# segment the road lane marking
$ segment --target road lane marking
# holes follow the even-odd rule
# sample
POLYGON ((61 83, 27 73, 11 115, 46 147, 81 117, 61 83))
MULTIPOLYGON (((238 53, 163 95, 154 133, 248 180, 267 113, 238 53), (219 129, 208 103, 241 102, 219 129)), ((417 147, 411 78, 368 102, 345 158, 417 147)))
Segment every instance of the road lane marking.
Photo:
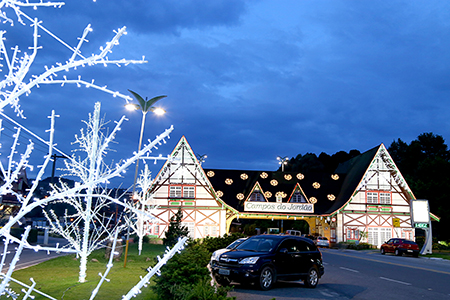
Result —
POLYGON ((325 296, 331 298, 336 298, 340 296, 339 294, 333 291, 327 290, 329 289, 323 289, 325 290, 320 290, 320 293, 325 296))
POLYGON ((33 266, 34 266, 42 262, 47 261, 54 258, 60 257, 61 255, 60 256, 56 256, 46 257, 42 258, 27 262, 19 263, 16 266, 14 270, 18 270, 27 268, 33 266))
POLYGON ((382 277, 378 277, 381 279, 397 283, 407 285, 411 285, 411 283, 404 282, 388 278, 382 277))
POLYGON ((341 269, 353 272, 358 273, 360 272, 358 271, 353 269, 342 267, 339 268, 341 269))
POLYGON ((396 263, 388 262, 380 260, 362 257, 355 256, 346 254, 338 253, 330 251, 326 251, 326 253, 343 256, 355 258, 370 261, 375 262, 388 264, 397 266, 410 268, 415 269, 423 270, 432 272, 439 273, 443 274, 450 275, 450 272, 438 270, 435 270, 427 268, 417 266, 413 266, 396 263))

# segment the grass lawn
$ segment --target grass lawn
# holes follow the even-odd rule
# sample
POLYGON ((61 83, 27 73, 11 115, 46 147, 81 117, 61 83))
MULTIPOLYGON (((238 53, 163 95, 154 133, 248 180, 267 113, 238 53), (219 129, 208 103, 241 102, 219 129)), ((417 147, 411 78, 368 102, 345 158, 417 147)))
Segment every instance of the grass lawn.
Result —
MULTIPOLYGON (((31 284, 29 278, 32 277, 37 284, 36 286, 40 291, 57 299, 72 300, 78 300, 89 299, 92 291, 97 285, 100 279, 99 272, 104 273, 108 260, 105 256, 105 249, 96 250, 89 258, 87 269, 87 282, 78 284, 79 262, 74 255, 69 255, 52 259, 35 266, 20 270, 14 272, 12 277, 26 284, 31 284), (98 262, 92 261, 95 258, 98 262)), ((101 287, 95 299, 99 300, 108 299, 120 299, 135 285, 139 282, 141 276, 145 276, 148 272, 145 270, 151 265, 155 265, 153 258, 157 255, 162 256, 165 248, 164 245, 144 244, 141 256, 138 255, 137 244, 130 243, 128 252, 127 265, 124 269, 124 254, 121 259, 113 262, 113 266, 107 277, 111 282, 105 281, 101 287)), ((142 293, 135 299, 156 299, 156 297, 150 288, 142 288, 142 293)), ((21 289, 16 284, 11 283, 11 287, 18 293, 21 289)), ((48 299, 33 292, 36 297, 35 299, 48 299)))
POLYGON ((448 250, 433 250, 433 253, 431 254, 423 255, 423 257, 438 258, 447 259, 445 260, 450 260, 450 251, 448 250))

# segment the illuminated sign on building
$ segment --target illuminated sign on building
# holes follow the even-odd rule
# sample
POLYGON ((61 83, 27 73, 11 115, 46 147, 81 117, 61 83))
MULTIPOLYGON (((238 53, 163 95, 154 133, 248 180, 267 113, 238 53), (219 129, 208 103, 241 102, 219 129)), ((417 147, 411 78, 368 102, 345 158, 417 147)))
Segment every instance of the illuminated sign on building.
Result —
POLYGON ((255 212, 266 212, 289 213, 314 213, 314 204, 306 203, 284 203, 262 202, 252 202, 250 201, 245 203, 244 211, 255 212))

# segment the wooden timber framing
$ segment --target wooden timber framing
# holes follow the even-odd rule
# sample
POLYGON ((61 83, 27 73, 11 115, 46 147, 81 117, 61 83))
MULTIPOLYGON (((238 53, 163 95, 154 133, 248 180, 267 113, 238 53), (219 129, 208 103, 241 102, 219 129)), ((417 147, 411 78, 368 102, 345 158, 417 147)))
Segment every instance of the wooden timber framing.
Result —
POLYGON ((367 242, 379 246, 386 240, 392 237, 405 237, 410 239, 414 239, 414 231, 411 226, 410 208, 409 204, 411 199, 415 199, 415 197, 384 146, 385 145, 381 145, 373 158, 361 181, 350 200, 340 212, 342 223, 338 240, 343 241, 356 241, 367 242), (393 220, 397 220, 395 225, 393 220))
MULTIPOLYGON (((215 169, 203 169, 183 135, 154 181, 151 190, 153 204, 158 205, 158 210, 154 215, 156 220, 150 233, 162 238, 169 225, 171 217, 180 209, 183 213, 183 225, 188 227, 192 238, 203 238, 207 236, 222 236, 230 231, 231 224, 242 219, 301 220, 308 222, 310 234, 326 236, 333 243, 353 241, 367 242, 379 246, 386 239, 393 236, 414 239, 414 230, 411 226, 410 202, 415 197, 383 144, 369 150, 339 165, 333 173, 319 173, 281 172, 215 169), (301 212, 287 211, 283 208, 269 209, 257 207, 262 203, 266 205, 282 206, 292 209, 303 205, 301 212)), ((429 214, 436 220, 436 216, 429 214)))
POLYGON ((170 223, 170 219, 178 212, 179 208, 183 212, 182 224, 188 228, 192 238, 202 238, 206 236, 220 236, 226 233, 226 213, 225 204, 216 196, 200 164, 184 136, 183 136, 174 149, 168 160, 155 178, 152 187, 150 191, 153 195, 154 204, 158 205, 158 211, 154 215, 156 220, 153 226, 153 231, 148 234, 151 234, 162 238, 170 223))

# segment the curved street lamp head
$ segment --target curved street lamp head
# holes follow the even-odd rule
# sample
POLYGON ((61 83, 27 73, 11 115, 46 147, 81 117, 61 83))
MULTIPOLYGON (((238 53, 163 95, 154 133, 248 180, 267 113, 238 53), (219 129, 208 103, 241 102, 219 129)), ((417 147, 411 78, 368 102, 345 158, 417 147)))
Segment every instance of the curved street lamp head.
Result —
POLYGON ((277 159, 282 168, 282 172, 284 172, 284 166, 288 164, 289 159, 286 155, 286 157, 282 157, 278 156, 277 159))
POLYGON ((134 104, 138 109, 145 113, 149 111, 149 110, 154 112, 159 115, 160 115, 166 112, 162 109, 153 107, 153 104, 162 99, 168 96, 165 95, 157 96, 150 99, 146 98, 145 100, 138 94, 130 90, 128 90, 134 97, 138 102, 140 104, 134 104))

